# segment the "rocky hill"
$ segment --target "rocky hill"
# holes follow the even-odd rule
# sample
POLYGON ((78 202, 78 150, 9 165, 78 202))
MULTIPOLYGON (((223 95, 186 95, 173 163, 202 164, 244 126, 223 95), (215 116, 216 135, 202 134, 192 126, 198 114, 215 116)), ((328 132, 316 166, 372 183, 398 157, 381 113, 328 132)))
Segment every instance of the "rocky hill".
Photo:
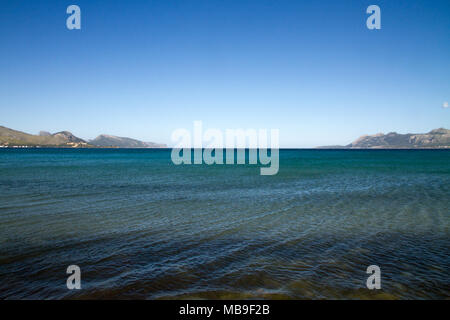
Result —
POLYGON ((67 131, 58 132, 53 134, 48 133, 43 131, 38 135, 34 135, 15 130, 0 126, 0 146, 27 146, 34 147, 32 146, 76 147, 85 147, 89 146, 87 142, 75 136, 71 133, 67 131))
POLYGON ((168 147, 164 144, 160 144, 152 142, 145 142, 130 138, 125 137, 121 137, 110 135, 103 134, 98 136, 98 137, 88 142, 92 145, 102 147, 109 147, 132 148, 165 148, 168 147))
POLYGON ((442 128, 433 130, 428 133, 420 134, 400 134, 393 132, 386 134, 364 135, 345 147, 346 148, 371 148, 369 149, 378 148, 450 148, 450 130, 442 128))

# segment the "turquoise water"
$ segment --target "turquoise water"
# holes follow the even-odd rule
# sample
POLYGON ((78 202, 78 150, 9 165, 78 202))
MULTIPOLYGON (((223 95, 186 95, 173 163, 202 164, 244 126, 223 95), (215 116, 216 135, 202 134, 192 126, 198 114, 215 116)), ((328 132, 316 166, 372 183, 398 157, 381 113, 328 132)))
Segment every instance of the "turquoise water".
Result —
POLYGON ((359 299, 363 298, 440 299, 450 297, 450 151, 440 150, 280 150, 280 172, 274 176, 259 176, 259 165, 172 165, 169 150, 81 149, 1 149, 0 157, 0 298, 54 299, 63 298, 144 298, 151 299, 182 298, 359 299), (73 263, 81 267, 82 290, 66 289, 66 268, 73 263), (368 290, 366 268, 374 264, 381 268, 381 290, 368 290))

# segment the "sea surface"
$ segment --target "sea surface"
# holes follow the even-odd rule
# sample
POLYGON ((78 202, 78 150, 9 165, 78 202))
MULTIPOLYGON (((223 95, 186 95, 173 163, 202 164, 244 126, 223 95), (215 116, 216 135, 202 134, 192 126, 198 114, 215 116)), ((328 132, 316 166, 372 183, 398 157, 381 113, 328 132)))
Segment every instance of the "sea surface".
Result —
POLYGON ((260 165, 172 165, 169 150, 95 149, 0 149, 0 298, 5 299, 258 299, 445 299, 450 297, 450 150, 280 150, 280 172, 273 176, 260 176, 260 165), (66 269, 70 264, 81 267, 81 290, 68 290, 66 269), (367 268, 377 264, 381 270, 381 290, 370 290, 366 288, 367 268))

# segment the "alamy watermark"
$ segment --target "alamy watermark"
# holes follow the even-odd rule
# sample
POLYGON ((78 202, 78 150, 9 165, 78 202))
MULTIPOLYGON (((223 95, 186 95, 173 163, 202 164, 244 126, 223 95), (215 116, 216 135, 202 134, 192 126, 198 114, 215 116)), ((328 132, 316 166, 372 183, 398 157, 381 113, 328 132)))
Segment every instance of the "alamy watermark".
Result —
POLYGON ((367 278, 366 285, 369 290, 377 289, 381 289, 381 270, 379 266, 375 265, 371 265, 367 267, 366 273, 371 275, 367 278))
POLYGON ((77 5, 71 5, 67 7, 66 12, 66 13, 71 15, 66 19, 66 27, 70 30, 77 29, 81 29, 81 10, 79 6, 77 5))
POLYGON ((366 23, 367 28, 371 30, 376 29, 381 29, 381 10, 379 6, 377 5, 371 5, 366 9, 366 13, 371 15, 367 18, 366 23))
POLYGON ((75 265, 71 265, 67 267, 66 273, 71 275, 67 278, 66 285, 69 290, 77 289, 81 289, 81 270, 79 266, 75 265))
POLYGON ((260 164, 267 167, 260 168, 260 175, 274 175, 278 173, 279 167, 279 129, 270 129, 270 137, 267 129, 226 129, 224 132, 218 129, 211 128, 203 131, 203 125, 202 121, 194 121, 193 132, 183 128, 176 129, 172 134, 172 141, 177 144, 172 150, 171 157, 172 161, 175 165, 186 164, 225 164, 229 165, 236 164, 246 164, 248 155, 248 164, 260 164))
MULTIPOLYGON (((77 29, 77 30, 81 29, 81 8, 77 5, 69 5, 66 10, 66 13, 71 15, 66 19, 66 25, 69 30, 77 29)), ((366 8, 366 13, 371 15, 367 18, 366 23, 367 28, 371 30, 376 29, 381 29, 381 8, 377 5, 371 5, 366 8)))

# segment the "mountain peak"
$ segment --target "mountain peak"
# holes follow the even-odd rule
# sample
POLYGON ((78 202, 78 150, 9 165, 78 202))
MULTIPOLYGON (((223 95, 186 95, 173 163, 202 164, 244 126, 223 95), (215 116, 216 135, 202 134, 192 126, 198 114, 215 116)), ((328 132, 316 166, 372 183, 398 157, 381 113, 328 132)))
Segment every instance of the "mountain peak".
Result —
POLYGON ((432 130, 428 133, 431 134, 450 134, 450 130, 443 128, 439 128, 437 129, 432 130))
POLYGON ((68 131, 60 131, 62 132, 58 132, 52 135, 54 137, 60 137, 64 139, 68 140, 68 142, 85 143, 85 141, 84 140, 77 137, 70 132, 68 131))

